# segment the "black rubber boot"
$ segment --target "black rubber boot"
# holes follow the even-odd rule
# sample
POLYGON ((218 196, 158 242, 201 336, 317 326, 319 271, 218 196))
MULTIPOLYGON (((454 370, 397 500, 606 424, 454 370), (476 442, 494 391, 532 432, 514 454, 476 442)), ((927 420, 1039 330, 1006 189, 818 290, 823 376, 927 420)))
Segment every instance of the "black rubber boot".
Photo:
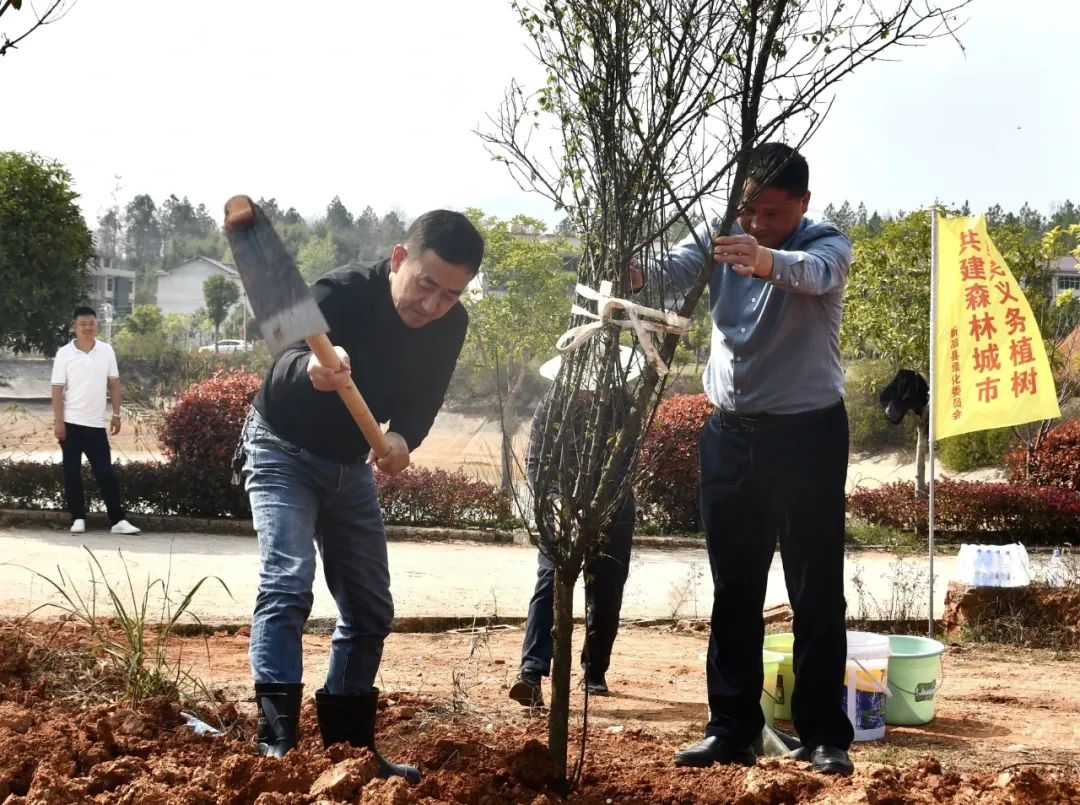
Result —
POLYGON ((353 696, 333 695, 320 688, 316 693, 316 707, 319 725, 324 747, 337 743, 345 742, 357 747, 367 747, 375 756, 379 765, 379 777, 401 776, 411 783, 420 782, 420 772, 416 767, 388 762, 378 752, 375 745, 375 726, 379 691, 376 689, 367 694, 353 696))
POLYGON ((259 713, 259 719, 256 740, 258 751, 265 756, 281 758, 298 743, 299 718, 302 688, 302 684, 263 683, 255 685, 255 695, 259 713))

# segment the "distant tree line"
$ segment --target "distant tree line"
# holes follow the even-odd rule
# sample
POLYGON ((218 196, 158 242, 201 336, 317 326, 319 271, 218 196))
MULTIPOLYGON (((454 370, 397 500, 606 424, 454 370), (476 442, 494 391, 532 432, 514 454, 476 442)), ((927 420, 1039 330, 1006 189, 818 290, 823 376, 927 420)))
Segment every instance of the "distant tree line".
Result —
MULTIPOLYGON (((187 196, 170 195, 159 204, 148 194, 138 194, 125 204, 116 203, 98 217, 95 238, 98 255, 136 273, 135 304, 154 304, 156 297, 156 274, 198 256, 205 256, 231 264, 227 241, 219 226, 218 215, 212 214, 204 203, 193 204, 187 196)), ((370 205, 355 217, 337 195, 328 204, 322 217, 308 221, 293 207, 283 208, 275 198, 257 200, 272 221, 306 278, 314 279, 332 268, 350 261, 375 259, 385 255, 391 246, 403 237, 406 223, 404 214, 393 209, 380 217, 370 205)))
MULTIPOLYGON (((1057 205, 1049 216, 1044 215, 1025 202, 1017 212, 1007 211, 999 204, 992 205, 984 212, 989 229, 1003 227, 1024 230, 1032 237, 1041 237, 1054 228, 1066 229, 1080 223, 1080 207, 1069 199, 1057 205)), ((885 222, 903 220, 909 216, 906 212, 880 214, 876 209, 870 213, 862 200, 853 208, 849 201, 845 200, 838 206, 830 202, 823 211, 822 218, 835 224, 853 239, 881 234, 885 222)), ((973 215, 970 205, 966 200, 957 210, 958 215, 973 215)))

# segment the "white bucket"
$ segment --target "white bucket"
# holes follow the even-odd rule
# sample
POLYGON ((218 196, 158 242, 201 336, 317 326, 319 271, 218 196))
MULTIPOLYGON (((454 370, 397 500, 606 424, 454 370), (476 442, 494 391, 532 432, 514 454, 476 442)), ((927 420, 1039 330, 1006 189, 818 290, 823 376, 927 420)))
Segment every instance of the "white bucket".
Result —
POLYGON ((885 733, 885 702, 890 693, 888 686, 888 662, 891 654, 889 637, 871 633, 848 631, 847 636, 847 660, 845 677, 844 708, 853 726, 855 741, 871 741, 883 738, 885 733))

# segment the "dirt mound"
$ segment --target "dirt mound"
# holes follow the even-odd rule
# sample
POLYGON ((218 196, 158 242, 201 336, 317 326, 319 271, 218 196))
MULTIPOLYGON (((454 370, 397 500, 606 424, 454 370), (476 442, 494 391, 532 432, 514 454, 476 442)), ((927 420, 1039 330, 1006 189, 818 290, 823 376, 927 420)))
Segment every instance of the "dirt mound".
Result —
POLYGON ((1027 646, 1059 649, 1080 648, 1080 590, 1073 588, 1056 588, 1039 585, 1010 588, 969 586, 954 581, 949 583, 945 601, 944 627, 950 636, 958 637, 967 633, 980 639, 1027 646))
MULTIPOLYGON (((173 703, 161 697, 144 700, 136 707, 73 698, 56 661, 41 663, 41 642, 25 626, 0 628, 0 802, 5 805, 87 803, 226 803, 230 805, 299 805, 341 803, 559 803, 729 803, 733 805, 769 805, 773 803, 1008 803, 1012 805, 1080 802, 1080 777, 1071 766, 1022 765, 1000 772, 969 774, 945 771, 936 759, 924 756, 900 768, 861 761, 852 778, 830 778, 810 773, 802 763, 784 759, 763 760, 752 768, 676 769, 671 762, 677 743, 641 729, 591 728, 585 765, 572 793, 562 790, 544 744, 545 719, 503 720, 477 711, 458 713, 444 701, 410 694, 387 696, 381 700, 379 747, 389 759, 417 763, 424 775, 419 785, 375 778, 376 764, 368 751, 347 746, 321 747, 312 702, 306 701, 301 716, 301 745, 282 760, 261 758, 252 746, 252 719, 237 718, 230 704, 202 714, 207 720, 229 726, 229 733, 216 737, 195 735, 173 703)), ((575 748, 581 733, 571 731, 575 748)))

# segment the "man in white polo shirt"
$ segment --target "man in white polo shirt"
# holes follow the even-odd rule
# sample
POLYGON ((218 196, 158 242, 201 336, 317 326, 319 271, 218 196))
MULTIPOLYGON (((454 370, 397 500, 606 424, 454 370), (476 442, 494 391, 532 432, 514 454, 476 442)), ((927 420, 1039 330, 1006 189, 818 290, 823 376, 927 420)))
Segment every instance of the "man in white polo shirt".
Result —
POLYGON ((121 390, 115 354, 110 345, 96 340, 97 324, 95 311, 89 307, 77 307, 74 312, 74 340, 60 348, 55 356, 51 381, 55 434, 62 447, 65 497, 72 518, 71 533, 83 533, 86 529, 85 498, 81 475, 82 454, 86 454, 105 503, 114 534, 137 534, 141 531, 125 519, 118 483, 113 468, 106 429, 106 389, 113 405, 108 434, 117 435, 121 428, 121 390))

